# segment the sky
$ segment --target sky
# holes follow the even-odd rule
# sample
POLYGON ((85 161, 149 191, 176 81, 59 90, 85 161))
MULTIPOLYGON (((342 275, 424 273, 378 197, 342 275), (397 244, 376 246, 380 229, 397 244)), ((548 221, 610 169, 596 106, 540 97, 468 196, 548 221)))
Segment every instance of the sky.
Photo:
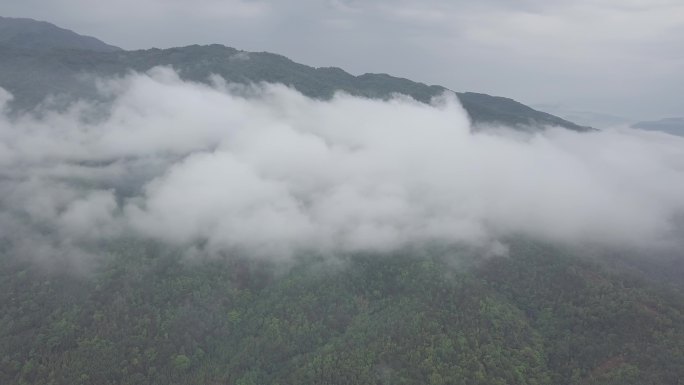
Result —
POLYGON ((267 51, 285 55, 296 61, 313 66, 338 66, 356 75, 368 72, 385 73, 431 84, 439 84, 456 91, 473 91, 505 96, 561 114, 571 114, 577 118, 602 114, 633 121, 684 115, 684 48, 684 0, 532 0, 515 1, 493 0, 472 1, 454 0, 317 0, 277 1, 273 0, 121 0, 116 2, 99 0, 1 0, 0 15, 45 20, 80 33, 94 36, 125 49, 162 48, 185 45, 218 43, 249 51, 267 51))

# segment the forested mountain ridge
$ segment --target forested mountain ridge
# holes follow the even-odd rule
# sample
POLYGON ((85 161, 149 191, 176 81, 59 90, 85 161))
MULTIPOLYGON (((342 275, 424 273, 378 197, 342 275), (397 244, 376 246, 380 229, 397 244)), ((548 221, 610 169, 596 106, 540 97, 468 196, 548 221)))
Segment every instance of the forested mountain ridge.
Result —
MULTIPOLYGON (((386 98, 396 93, 408 95, 422 102, 428 102, 431 98, 444 92, 447 88, 439 86, 431 86, 384 74, 368 74, 354 76, 338 68, 316 68, 293 62, 284 56, 263 52, 247 52, 220 45, 193 46, 165 49, 153 49, 134 51, 123 51, 98 45, 90 50, 91 38, 83 37, 82 44, 68 44, 54 43, 53 49, 32 49, 39 44, 30 41, 25 44, 7 44, 0 40, 0 86, 14 94, 13 106, 21 110, 34 108, 48 95, 62 96, 63 101, 68 102, 76 98, 91 98, 97 95, 91 75, 107 77, 121 75, 131 70, 146 71, 156 66, 172 66, 185 79, 206 82, 211 74, 221 75, 226 81, 243 83, 258 82, 282 83, 293 87, 309 97, 328 98, 338 91, 373 98, 386 98)), ((538 111, 511 99, 470 92, 456 93, 475 124, 504 125, 526 129, 547 126, 559 126, 578 131, 585 131, 590 129, 543 112, 538 111)), ((15 19, 0 20, 0 27, 9 20, 15 19)), ((52 44, 48 39, 43 45, 52 44)))

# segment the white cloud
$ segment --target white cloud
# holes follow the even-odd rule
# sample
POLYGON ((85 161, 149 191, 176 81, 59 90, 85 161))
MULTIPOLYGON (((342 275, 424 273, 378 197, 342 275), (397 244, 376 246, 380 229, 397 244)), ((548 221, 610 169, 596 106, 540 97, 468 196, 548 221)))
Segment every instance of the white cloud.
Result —
POLYGON ((203 246, 207 252, 237 251, 280 256, 303 250, 334 252, 362 250, 386 251, 410 245, 463 243, 490 247, 505 238, 519 235, 554 242, 608 246, 647 247, 679 241, 684 210, 684 140, 663 134, 625 130, 581 134, 554 128, 531 135, 501 130, 473 134, 466 114, 454 97, 447 95, 429 106, 401 97, 388 101, 370 100, 341 94, 329 101, 312 100, 282 85, 233 86, 219 83, 214 87, 181 81, 171 69, 158 68, 147 74, 136 74, 110 82, 107 89, 117 92, 109 114, 96 123, 82 119, 85 106, 40 117, 0 118, 0 146, 6 150, 0 184, 0 216, 5 223, 39 227, 58 238, 55 245, 134 234, 185 247, 203 246))

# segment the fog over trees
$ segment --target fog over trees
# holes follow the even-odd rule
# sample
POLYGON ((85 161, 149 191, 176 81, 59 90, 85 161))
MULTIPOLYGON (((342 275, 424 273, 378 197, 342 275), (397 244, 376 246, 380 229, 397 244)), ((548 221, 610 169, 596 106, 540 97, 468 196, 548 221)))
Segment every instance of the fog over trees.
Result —
POLYGON ((340 69, 307 67, 275 54, 247 52, 221 46, 193 46, 162 50, 126 51, 45 23, 0 18, 0 31, 25 31, 0 38, 0 306, 0 384, 677 384, 684 372, 684 137, 628 127, 599 130, 572 123, 506 98, 448 90, 382 74, 351 75, 340 69))

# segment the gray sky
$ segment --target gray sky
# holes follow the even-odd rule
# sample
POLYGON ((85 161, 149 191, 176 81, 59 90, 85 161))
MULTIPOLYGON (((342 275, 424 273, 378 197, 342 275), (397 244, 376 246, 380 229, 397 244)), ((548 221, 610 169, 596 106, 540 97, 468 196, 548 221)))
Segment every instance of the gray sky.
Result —
POLYGON ((296 61, 315 66, 339 66, 352 73, 384 72, 461 91, 475 91, 511 97, 528 104, 547 104, 561 110, 582 110, 613 114, 637 120, 684 115, 684 12, 684 0, 524 0, 520 1, 406 0, 292 0, 287 2, 271 0, 1 0, 0 15, 41 19, 128 49, 219 43, 250 51, 268 51, 283 54, 296 61))

